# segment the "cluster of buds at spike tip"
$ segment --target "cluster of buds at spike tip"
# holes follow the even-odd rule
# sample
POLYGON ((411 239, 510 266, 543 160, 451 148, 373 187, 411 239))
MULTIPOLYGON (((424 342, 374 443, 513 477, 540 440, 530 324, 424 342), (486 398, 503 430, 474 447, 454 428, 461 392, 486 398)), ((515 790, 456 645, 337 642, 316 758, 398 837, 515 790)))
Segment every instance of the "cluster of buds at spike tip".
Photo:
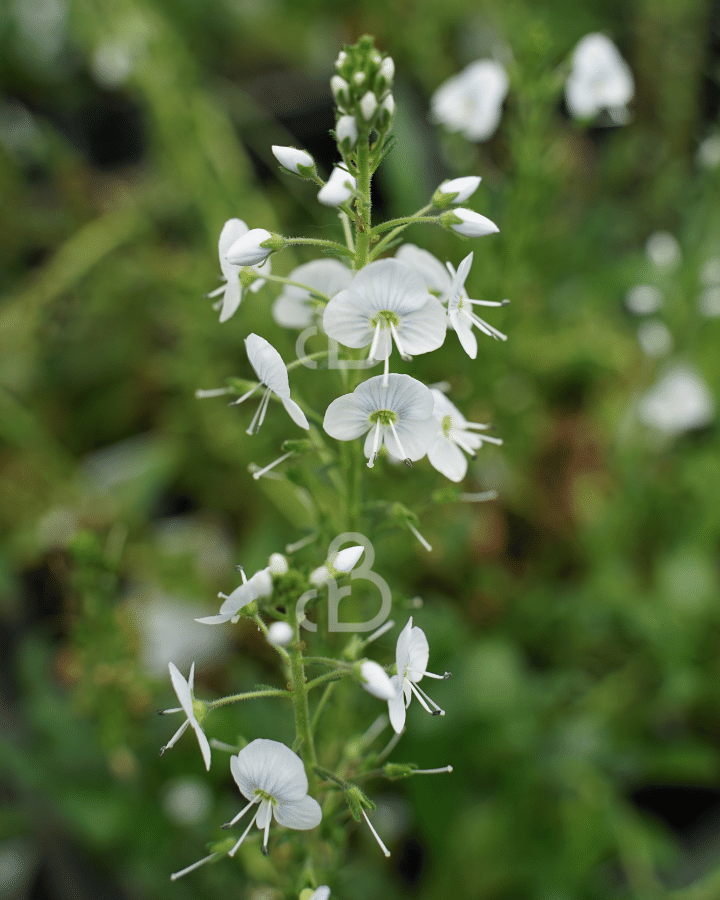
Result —
POLYGON ((375 47, 371 36, 364 36, 356 44, 342 49, 335 63, 335 73, 331 79, 331 87, 337 108, 336 134, 339 148, 344 154, 351 151, 357 140, 358 132, 369 133, 372 129, 382 134, 389 131, 395 111, 392 89, 394 76, 394 64, 391 57, 382 55, 375 47))

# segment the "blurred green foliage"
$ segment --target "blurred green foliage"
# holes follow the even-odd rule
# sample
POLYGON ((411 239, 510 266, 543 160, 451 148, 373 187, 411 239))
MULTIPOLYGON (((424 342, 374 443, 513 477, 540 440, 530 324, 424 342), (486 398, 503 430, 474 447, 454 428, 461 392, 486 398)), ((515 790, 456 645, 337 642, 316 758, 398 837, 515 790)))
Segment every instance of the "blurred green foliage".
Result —
MULTIPOLYGON (((204 295, 218 284, 217 235, 228 217, 295 235, 336 227, 333 212, 317 206, 312 188, 275 174, 271 143, 306 145, 328 170, 332 161, 329 74, 339 47, 367 32, 396 60, 398 146, 379 175, 377 197, 386 215, 403 215, 424 204, 443 177, 479 173, 484 181, 472 205, 500 224, 501 234, 466 246, 439 230, 413 228, 406 237, 456 264, 473 247, 470 296, 513 300, 492 322, 510 335, 507 344, 483 343, 477 362, 458 355, 454 337, 423 363, 423 381, 451 380, 456 400, 471 421, 493 420, 505 446, 482 450, 467 489, 499 488, 495 504, 423 506, 440 481, 423 463, 399 478, 376 469, 366 475, 371 494, 417 507, 430 556, 404 530, 385 533, 374 569, 397 578, 395 591, 425 599, 418 619, 430 637, 434 668, 455 673, 441 689, 444 720, 415 717, 393 758, 455 769, 439 783, 415 778, 377 789, 394 842, 389 866, 364 831, 356 831, 350 864, 332 883, 334 897, 492 898, 496 900, 606 900, 610 898, 714 900, 719 896, 720 659, 718 423, 675 437, 657 435, 638 421, 637 402, 672 359, 691 364, 720 398, 719 321, 697 311, 707 261, 720 257, 720 167, 702 163, 702 142, 717 135, 720 100, 720 12, 709 0, 494 2, 271 0, 2 1, 0 8, 0 489, 0 797, 0 892, 9 898, 252 896, 243 873, 273 886, 273 871, 255 848, 171 886, 168 874, 197 858, 238 799, 221 764, 206 779, 197 748, 185 739, 160 761, 156 755, 173 725, 151 713, 171 701, 160 632, 234 586, 234 562, 253 568, 301 534, 302 508, 286 520, 287 499, 272 481, 253 482, 246 467, 278 456, 285 424, 270 416, 259 438, 247 440, 245 412, 193 394, 251 374, 241 339, 256 330, 292 357, 292 339, 270 321, 270 288, 246 299, 236 317, 221 328, 204 295), (570 52, 580 36, 602 29, 616 41, 637 79, 632 122, 621 129, 588 129, 567 120, 560 98, 570 52), (512 84, 499 131, 487 144, 474 145, 427 124, 428 96, 469 61, 492 52, 504 53, 512 84), (623 297, 636 284, 656 285, 674 349, 660 359, 643 353, 623 297), (673 267, 650 262, 644 242, 657 230, 674 234, 681 252, 673 267)), ((230 646, 207 647, 199 626, 188 625, 177 652, 204 655, 198 680, 207 697, 278 678, 272 657, 251 628, 238 628, 230 646)), ((284 712, 269 702, 212 712, 220 739, 287 738, 284 712)), ((286 252, 274 264, 281 274, 310 257, 286 252)), ((297 389, 314 397, 321 373, 303 373, 297 389)), ((377 649, 392 658, 389 636, 377 649)), ((368 725, 376 707, 364 697, 368 725)))

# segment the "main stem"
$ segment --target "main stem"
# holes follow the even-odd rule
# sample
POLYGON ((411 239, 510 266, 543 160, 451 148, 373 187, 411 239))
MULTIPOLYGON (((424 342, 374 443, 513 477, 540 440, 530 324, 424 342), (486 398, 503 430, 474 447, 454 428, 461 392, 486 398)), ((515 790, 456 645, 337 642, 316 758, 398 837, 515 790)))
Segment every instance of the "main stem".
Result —
POLYGON ((304 663, 299 635, 297 616, 295 606, 291 604, 290 611, 290 623, 298 639, 289 649, 291 674, 293 687, 293 698, 297 739, 300 741, 300 754, 304 764, 308 779, 309 792, 313 797, 317 792, 317 778, 314 768, 317 762, 310 721, 304 667, 304 663))

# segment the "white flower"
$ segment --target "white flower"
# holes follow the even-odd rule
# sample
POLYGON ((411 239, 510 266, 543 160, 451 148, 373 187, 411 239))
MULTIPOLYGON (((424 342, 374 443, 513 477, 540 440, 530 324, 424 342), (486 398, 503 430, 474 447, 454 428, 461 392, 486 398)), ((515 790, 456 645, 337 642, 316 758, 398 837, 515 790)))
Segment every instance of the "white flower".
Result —
POLYGON ((631 70, 622 58, 613 42, 603 34, 591 33, 582 38, 573 51, 570 75, 564 89, 569 113, 576 119, 588 119, 593 117, 606 108, 615 124, 623 124, 628 118, 626 106, 634 95, 634 84, 631 70))
POLYGON ((448 228, 465 237, 480 237, 499 232, 498 228, 492 221, 478 213, 464 208, 459 207, 442 214, 439 218, 443 227, 448 228))
POLYGON ((194 621, 204 624, 214 625, 224 623, 231 620, 236 623, 239 619, 241 610, 255 600, 272 594, 272 578, 271 571, 269 567, 258 571, 248 580, 241 568, 242 584, 229 595, 218 594, 224 601, 217 615, 198 618, 194 621))
POLYGON ((481 177, 475 176, 467 176, 443 181, 437 190, 436 194, 445 195, 455 195, 449 202, 453 204, 463 203, 475 192, 481 181, 481 177))
POLYGON ((271 624, 268 629, 267 639, 272 645, 284 647, 289 644, 293 637, 293 630, 289 623, 282 621, 276 621, 271 624))
POLYGON ((324 417, 324 429, 331 436, 340 440, 354 440, 369 431, 364 446, 364 454, 368 459, 368 466, 372 467, 383 442, 392 457, 404 460, 408 466, 425 455, 429 443, 434 438, 436 426, 432 418, 433 396, 428 388, 412 377, 404 374, 390 374, 386 384, 384 376, 375 376, 358 385, 352 394, 343 395, 330 404, 324 417))
POLYGON ((635 286, 629 290, 625 298, 625 304, 628 310, 637 315, 647 315, 655 312, 661 307, 663 300, 662 294, 658 288, 654 286, 645 284, 641 284, 635 286))
POLYGON ((466 475, 468 463, 463 451, 475 458, 477 450, 484 441, 502 445, 502 439, 474 433, 478 430, 487 430, 488 425, 468 422, 460 412, 442 392, 436 389, 431 389, 434 399, 434 415, 439 427, 437 434, 427 451, 428 459, 432 466, 452 481, 459 482, 466 475))
POLYGON ((671 233, 662 231, 655 232, 648 237, 645 248, 647 256, 658 268, 674 268, 680 261, 682 254, 680 246, 677 240, 671 233))
POLYGON ((256 433, 262 425, 272 393, 280 399, 287 412, 296 424, 305 429, 309 429, 308 421, 297 403, 290 398, 289 382, 287 369, 278 351, 263 338, 252 332, 245 340, 248 357, 259 379, 259 384, 231 404, 238 405, 243 402, 263 385, 265 390, 257 410, 247 430, 248 434, 256 433))
POLYGON ((254 823, 264 831, 262 851, 267 856, 268 835, 272 816, 282 826, 298 830, 310 830, 321 822, 322 813, 318 802, 307 795, 308 781, 302 761, 295 753, 282 743, 267 739, 255 739, 230 760, 231 772, 241 792, 249 802, 224 828, 232 827, 252 806, 257 804, 258 808, 243 834, 228 854, 233 857, 254 823))
POLYGON ((361 673, 363 680, 363 686, 366 691, 372 695, 382 700, 388 701, 394 698, 397 692, 397 688, 385 671, 378 663, 366 659, 361 665, 361 673))
POLYGON ((393 728, 398 735, 404 728, 406 716, 406 709, 409 705, 413 692, 425 710, 433 715, 442 715, 446 714, 416 684, 425 676, 438 679, 446 679, 450 677, 450 672, 439 675, 426 671, 429 655, 429 647, 427 639, 422 629, 413 625, 411 616, 398 638, 396 649, 396 660, 397 674, 391 678, 396 691, 395 696, 388 701, 390 720, 393 728))
POLYGON ((673 341, 671 333, 667 327, 662 321, 655 319, 642 321, 638 328, 637 333, 638 341, 642 350, 646 356, 658 358, 672 351, 673 341))
POLYGON ((331 77, 330 82, 331 90, 336 101, 339 107, 343 107, 347 104, 349 96, 349 84, 340 76, 336 74, 331 77))
MULTIPOLYGON (((224 225, 219 238, 219 256, 222 275, 227 283, 212 292, 207 296, 212 297, 222 295, 220 319, 221 323, 227 321, 236 311, 240 304, 242 297, 242 289, 239 279, 239 273, 241 266, 230 263, 227 259, 227 252, 241 237, 248 233, 248 226, 242 220, 235 218, 227 221, 224 225)), ((249 290, 256 293, 264 284, 266 279, 258 278, 249 285, 249 290)), ((265 272, 269 275, 271 264, 268 259, 264 267, 265 272)))
POLYGON ((285 146, 272 145, 272 150, 273 154, 281 166, 289 171, 299 175, 307 174, 300 171, 301 167, 307 170, 314 170, 314 161, 311 155, 305 151, 293 147, 285 146))
POLYGON ((354 116, 344 115, 338 119, 336 126, 336 135, 338 144, 345 145, 348 150, 355 146, 358 136, 358 130, 356 121, 354 116))
POLYGON ((211 759, 210 745, 201 727, 201 723, 207 713, 208 709, 206 705, 194 699, 194 661, 192 664, 187 682, 174 664, 170 661, 169 669, 172 685, 182 707, 160 711, 164 714, 171 714, 177 712, 184 712, 187 717, 185 721, 167 744, 161 748, 160 755, 173 746, 190 725, 194 729, 207 770, 209 771, 211 759))
POLYGON ((394 258, 409 266, 423 279, 429 292, 444 302, 450 293, 453 279, 446 268, 437 258, 427 251, 412 244, 403 244, 397 250, 394 258))
POLYGON ((444 125, 449 131, 462 133, 465 138, 472 141, 484 141, 494 133, 500 121, 503 102, 508 92, 509 80, 504 67, 494 60, 480 60, 471 64, 460 73, 448 80, 435 91, 431 98, 431 118, 434 123, 444 125))
POLYGON ((383 259, 366 265, 354 278, 349 288, 336 295, 326 307, 322 323, 327 334, 347 347, 360 348, 370 344, 369 359, 388 360, 394 340, 402 357, 432 351, 442 345, 446 330, 446 314, 439 301, 430 295, 421 277, 405 264, 395 259, 383 259))
POLYGON ((326 183, 318 193, 318 198, 319 202, 326 206, 335 207, 340 206, 352 197, 357 185, 356 178, 349 173, 346 169, 338 166, 333 169, 326 183))
MULTIPOLYGON (((474 325, 483 333, 496 339, 506 340, 506 336, 477 316, 472 309, 472 305, 487 306, 501 306, 506 305, 507 301, 500 302, 473 300, 469 299, 465 291, 464 286, 472 261, 473 255, 471 252, 460 264, 457 271, 454 275, 453 283, 448 301, 448 315, 452 326, 455 330, 463 348, 473 360, 477 355, 477 339, 472 329, 474 325)), ((447 269, 452 270, 449 264, 447 269)))
POLYGON ((289 280, 306 285, 308 289, 292 285, 286 285, 274 304, 272 310, 275 321, 283 327, 301 329, 313 324, 316 312, 321 312, 324 307, 322 301, 315 298, 309 289, 314 289, 327 297, 332 297, 349 286, 352 280, 353 274, 350 269, 338 260, 332 259, 319 259, 299 266, 287 276, 289 280))
POLYGON ((700 428, 708 424, 715 417, 715 401, 705 381, 692 368, 682 365, 676 365, 668 371, 655 385, 640 398, 639 407, 639 415, 643 423, 668 436, 674 436, 689 430, 700 428))
POLYGON ((270 232, 260 227, 249 231, 237 239, 231 246, 227 252, 227 259, 231 264, 241 266, 253 266, 262 262, 273 252, 273 248, 261 245, 273 236, 270 232))
POLYGON ((333 555, 327 559, 326 563, 314 570, 309 577, 310 583, 316 586, 320 586, 326 583, 337 574, 345 574, 351 571, 356 565, 364 551, 363 545, 353 545, 353 546, 343 549, 333 555))

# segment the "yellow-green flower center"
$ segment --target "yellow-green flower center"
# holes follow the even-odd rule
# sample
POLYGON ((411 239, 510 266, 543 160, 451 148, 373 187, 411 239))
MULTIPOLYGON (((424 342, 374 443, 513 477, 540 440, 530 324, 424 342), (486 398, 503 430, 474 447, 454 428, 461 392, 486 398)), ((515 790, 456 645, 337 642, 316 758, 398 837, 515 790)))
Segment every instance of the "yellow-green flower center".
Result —
POLYGON ((369 415, 369 419, 371 423, 375 424, 379 422, 382 426, 389 426, 397 421, 397 416, 395 412, 391 410, 384 409, 382 410, 378 410, 369 415))
POLYGON ((277 807, 277 801, 269 794, 263 790, 258 788, 259 789, 255 789, 254 794, 255 796, 265 800, 269 801, 273 807, 277 807))
POLYGON ((388 310, 384 310, 379 312, 374 318, 372 318, 370 323, 372 328, 376 328, 379 324, 381 328, 390 328, 391 325, 397 328, 400 321, 398 317, 394 312, 388 310))
POLYGON ((449 415, 445 415, 442 420, 442 430, 444 435, 446 439, 450 439, 449 438, 450 431, 452 427, 452 417, 449 415))

